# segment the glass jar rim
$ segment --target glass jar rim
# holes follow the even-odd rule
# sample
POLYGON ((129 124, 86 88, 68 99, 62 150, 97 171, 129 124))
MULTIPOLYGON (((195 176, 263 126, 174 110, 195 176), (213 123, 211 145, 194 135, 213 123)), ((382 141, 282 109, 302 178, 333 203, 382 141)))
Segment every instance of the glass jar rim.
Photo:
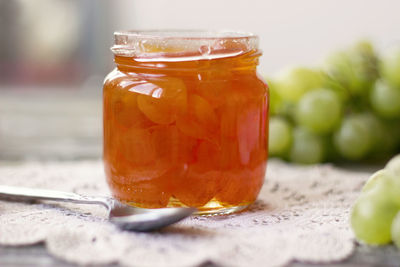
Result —
POLYGON ((119 56, 132 57, 139 61, 176 61, 191 60, 212 59, 236 56, 242 54, 252 51, 258 51, 258 45, 259 39, 257 35, 251 33, 236 31, 218 31, 196 30, 146 30, 142 31, 130 30, 128 31, 118 31, 114 33, 114 45, 110 48, 114 54, 119 56))
POLYGON ((130 36, 141 39, 188 39, 216 39, 227 38, 231 39, 252 38, 259 38, 254 34, 249 32, 235 31, 225 30, 219 31, 197 30, 129 30, 125 31, 118 31, 114 32, 114 36, 130 36))

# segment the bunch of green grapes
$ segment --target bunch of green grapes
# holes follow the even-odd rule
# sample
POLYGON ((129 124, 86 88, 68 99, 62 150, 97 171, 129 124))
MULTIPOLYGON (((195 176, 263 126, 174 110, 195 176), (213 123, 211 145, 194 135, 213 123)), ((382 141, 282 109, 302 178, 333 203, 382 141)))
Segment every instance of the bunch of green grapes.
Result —
POLYGON ((346 50, 335 53, 329 56, 322 70, 299 67, 285 70, 273 79, 267 79, 270 86, 270 99, 269 152, 271 157, 279 157, 299 164, 311 164, 326 161, 341 161, 345 160, 358 161, 369 159, 385 159, 400 151, 400 50, 392 52, 381 60, 370 43, 363 41, 346 50))
POLYGON ((363 188, 360 196, 352 208, 350 221, 352 229, 357 239, 361 242, 372 245, 383 245, 393 241, 400 249, 400 154, 390 160, 384 169, 379 171, 372 175, 363 188))

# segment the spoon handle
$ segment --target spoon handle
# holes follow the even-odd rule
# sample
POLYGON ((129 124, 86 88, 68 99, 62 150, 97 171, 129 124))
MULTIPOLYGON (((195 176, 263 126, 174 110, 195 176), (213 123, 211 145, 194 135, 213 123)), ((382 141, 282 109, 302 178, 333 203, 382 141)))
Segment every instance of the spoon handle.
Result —
POLYGON ((24 187, 20 187, 8 186, 0 185, 0 198, 6 199, 10 199, 16 201, 46 200, 68 202, 86 204, 98 204, 110 209, 110 205, 106 198, 98 197, 92 197, 82 196, 74 193, 51 190, 39 189, 28 188, 24 187))

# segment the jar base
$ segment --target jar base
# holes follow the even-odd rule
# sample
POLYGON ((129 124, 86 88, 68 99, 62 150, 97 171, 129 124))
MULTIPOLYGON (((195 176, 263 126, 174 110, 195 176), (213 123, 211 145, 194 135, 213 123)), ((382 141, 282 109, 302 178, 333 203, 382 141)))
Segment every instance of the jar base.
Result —
POLYGON ((243 205, 237 206, 227 207, 211 208, 213 209, 207 208, 202 208, 198 209, 198 211, 194 213, 194 215, 211 216, 226 215, 239 212, 244 210, 248 208, 251 205, 249 204, 247 205, 243 205))
MULTIPOLYGON (((194 215, 214 216, 231 214, 234 213, 242 211, 248 208, 251 204, 252 203, 245 203, 237 205, 233 205, 225 204, 220 202, 214 198, 211 200, 205 205, 201 207, 197 207, 198 211, 195 212, 194 215)), ((174 198, 171 198, 167 207, 188 207, 182 203, 178 200, 174 198)))
MULTIPOLYGON (((244 210, 248 208, 253 202, 245 203, 241 203, 237 205, 233 205, 219 202, 217 199, 213 198, 205 205, 201 207, 196 207, 197 211, 193 215, 211 216, 226 215, 239 212, 244 210)), ((189 207, 178 200, 178 199, 171 197, 168 204, 165 208, 184 207, 189 207)), ((119 200, 122 202, 129 205, 140 208, 153 208, 139 203, 119 200)))

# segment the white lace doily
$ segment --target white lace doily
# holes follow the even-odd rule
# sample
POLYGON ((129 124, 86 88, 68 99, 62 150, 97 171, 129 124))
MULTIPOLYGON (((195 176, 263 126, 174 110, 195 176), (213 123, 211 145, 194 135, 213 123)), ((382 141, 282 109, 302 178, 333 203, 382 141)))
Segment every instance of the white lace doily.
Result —
MULTIPOLYGON (((326 165, 307 167, 295 166, 271 159, 268 164, 267 178, 258 200, 248 211, 228 216, 212 217, 194 216, 159 232, 145 233, 123 232, 107 222, 105 208, 88 205, 64 204, 52 202, 31 204, 0 201, 0 245, 18 246, 44 242, 50 254, 67 261, 79 264, 96 264, 117 263, 128 266, 195 266, 208 261, 225 266, 281 266, 293 260, 317 263, 339 261, 351 255, 354 245, 353 237, 348 224, 349 210, 369 174, 364 172, 351 172, 326 165)), ((35 162, 18 165, 9 165, 3 164, 0 168, 0 184, 61 190, 90 195, 102 195, 109 194, 104 177, 102 164, 98 161, 87 161, 83 162, 55 162, 41 163, 35 162)))

